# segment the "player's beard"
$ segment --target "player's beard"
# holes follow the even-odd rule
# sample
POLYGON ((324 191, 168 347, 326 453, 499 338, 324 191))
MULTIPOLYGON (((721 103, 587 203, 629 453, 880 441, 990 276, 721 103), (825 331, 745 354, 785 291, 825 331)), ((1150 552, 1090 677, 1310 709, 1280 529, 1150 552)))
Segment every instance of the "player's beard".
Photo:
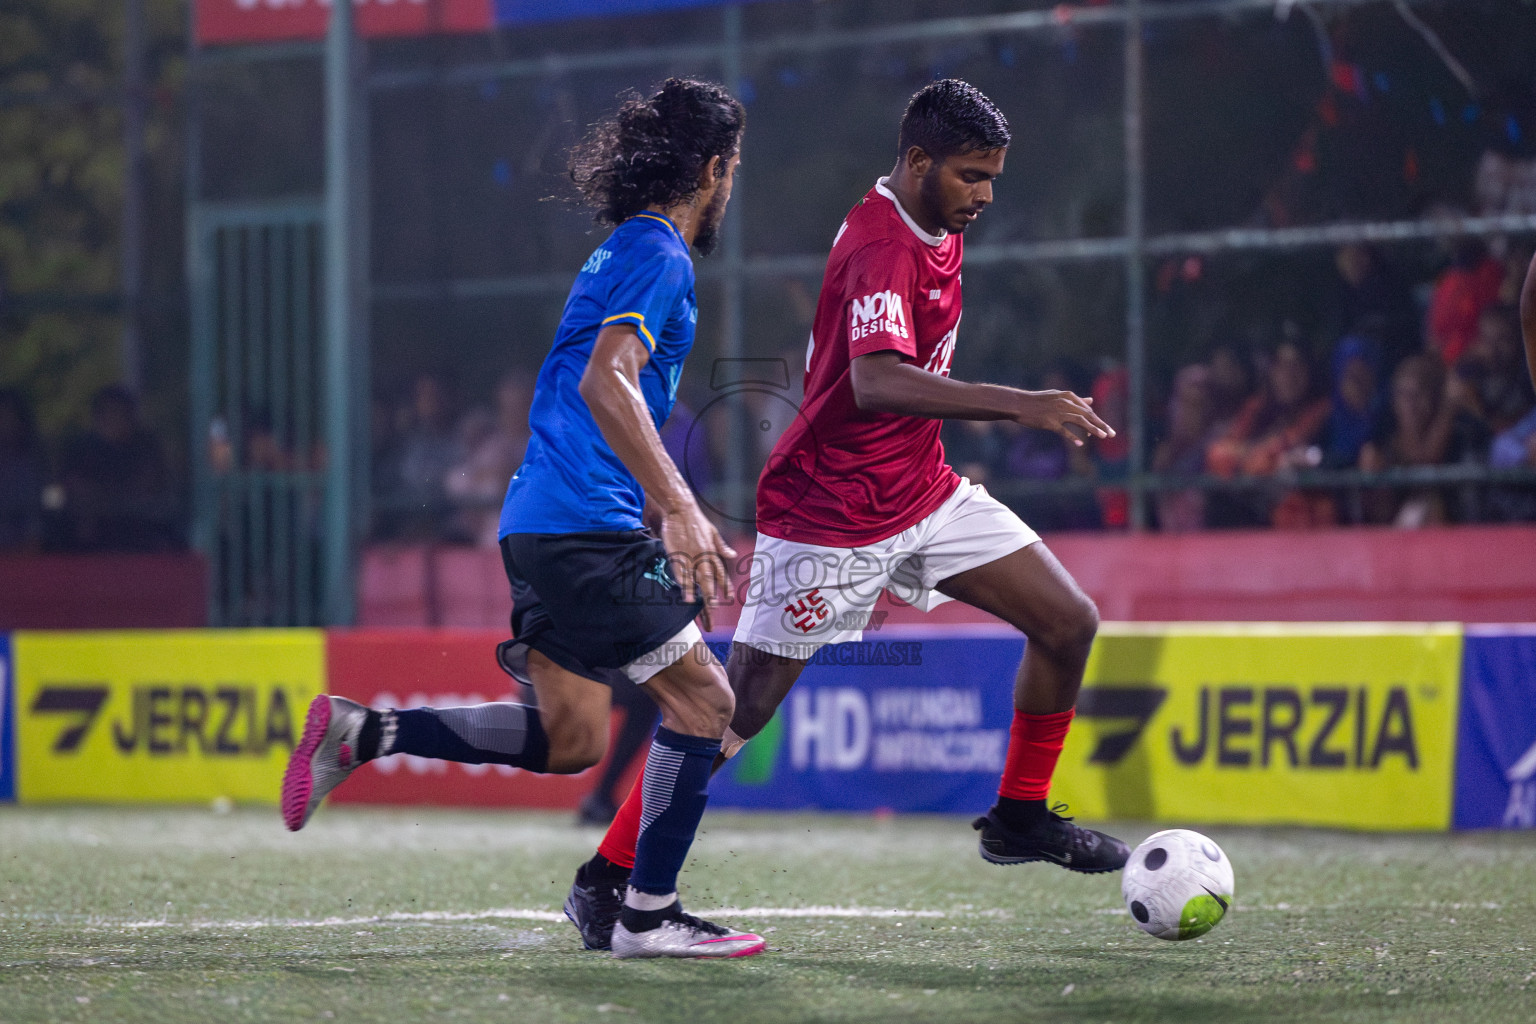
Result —
MULTIPOLYGON (((970 222, 959 218, 960 222, 956 228, 951 222, 951 217, 945 209, 945 198, 938 188, 938 173, 929 173, 917 189, 917 196, 931 219, 938 222, 938 227, 954 235, 963 235, 970 222)), ((965 210, 966 214, 972 210, 965 210)))
POLYGON ((938 223, 941 229, 958 234, 964 231, 964 222, 957 228, 949 228, 949 219, 944 210, 944 199, 940 190, 939 176, 936 167, 933 172, 922 177, 919 192, 919 199, 930 220, 938 223))
POLYGON ((717 190, 701 214, 699 226, 694 238, 693 247, 702 256, 709 256, 715 249, 718 243, 718 231, 722 223, 727 199, 727 195, 724 190, 717 190))

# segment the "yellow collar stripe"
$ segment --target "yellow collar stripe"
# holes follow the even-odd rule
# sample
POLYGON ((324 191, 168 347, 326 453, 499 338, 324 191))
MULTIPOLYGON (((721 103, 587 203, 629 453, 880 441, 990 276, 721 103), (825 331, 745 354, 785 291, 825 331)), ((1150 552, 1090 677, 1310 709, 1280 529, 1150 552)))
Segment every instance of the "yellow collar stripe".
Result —
POLYGON ((650 213, 641 213, 636 215, 636 217, 654 220, 664 224, 682 241, 686 243, 679 229, 668 218, 650 213))

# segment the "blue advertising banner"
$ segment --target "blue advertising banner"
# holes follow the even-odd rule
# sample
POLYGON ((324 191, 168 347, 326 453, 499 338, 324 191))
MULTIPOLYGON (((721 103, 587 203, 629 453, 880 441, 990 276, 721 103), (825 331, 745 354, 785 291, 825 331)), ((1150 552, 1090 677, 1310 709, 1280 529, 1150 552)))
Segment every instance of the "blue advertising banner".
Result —
MULTIPOLYGON (((994 801, 1012 719, 1012 682, 1024 648, 1023 638, 975 636, 911 639, 880 633, 876 639, 824 647, 802 675, 775 719, 710 784, 710 806, 771 809, 888 810, 895 812, 983 812, 994 801)), ((727 644, 715 644, 718 656, 725 657, 727 644)))
POLYGON ((0 801, 14 801, 16 771, 14 713, 15 684, 12 669, 10 639, 8 635, 0 633, 0 801))
POLYGON ((720 6, 729 3, 740 3, 742 0, 495 0, 495 20, 498 25, 545 22, 584 18, 595 18, 656 13, 680 8, 720 6))
POLYGON ((1468 627, 1464 642, 1462 692, 1456 756, 1453 826, 1459 828, 1536 828, 1536 702, 1536 629, 1517 627, 1468 627))

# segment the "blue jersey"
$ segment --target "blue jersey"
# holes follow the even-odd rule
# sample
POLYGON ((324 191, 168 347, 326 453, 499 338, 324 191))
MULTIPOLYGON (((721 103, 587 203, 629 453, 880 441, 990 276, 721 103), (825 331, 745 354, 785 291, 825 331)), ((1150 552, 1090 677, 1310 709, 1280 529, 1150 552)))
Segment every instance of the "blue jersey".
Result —
POLYGON ((566 533, 640 529, 644 495, 640 485, 606 442, 578 388, 600 330, 608 324, 630 323, 651 353, 638 378, 644 401, 658 430, 672 411, 683 363, 693 344, 697 314, 693 267, 686 244, 675 224, 660 214, 644 212, 623 222, 583 265, 570 292, 553 345, 538 374, 530 414, 531 437, 522 464, 509 484, 500 519, 499 533, 566 533))

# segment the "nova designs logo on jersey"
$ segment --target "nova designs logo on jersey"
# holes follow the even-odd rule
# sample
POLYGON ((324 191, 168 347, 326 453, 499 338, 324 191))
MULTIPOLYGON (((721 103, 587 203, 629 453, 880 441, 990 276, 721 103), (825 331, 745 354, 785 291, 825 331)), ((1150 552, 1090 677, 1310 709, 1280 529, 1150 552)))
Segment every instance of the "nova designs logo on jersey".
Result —
POLYGON ((884 333, 903 338, 910 338, 904 302, 900 294, 889 289, 854 300, 851 305, 850 342, 876 334, 884 333))

